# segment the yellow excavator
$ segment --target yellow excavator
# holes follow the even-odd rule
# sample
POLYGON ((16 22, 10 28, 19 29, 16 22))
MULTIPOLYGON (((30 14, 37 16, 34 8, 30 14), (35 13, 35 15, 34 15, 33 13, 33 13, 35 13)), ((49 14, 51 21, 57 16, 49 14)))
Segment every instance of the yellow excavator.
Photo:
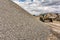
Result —
POLYGON ((45 13, 40 15, 40 20, 43 22, 45 22, 45 20, 49 20, 49 22, 53 22, 53 20, 57 20, 56 19, 59 15, 56 13, 45 13))

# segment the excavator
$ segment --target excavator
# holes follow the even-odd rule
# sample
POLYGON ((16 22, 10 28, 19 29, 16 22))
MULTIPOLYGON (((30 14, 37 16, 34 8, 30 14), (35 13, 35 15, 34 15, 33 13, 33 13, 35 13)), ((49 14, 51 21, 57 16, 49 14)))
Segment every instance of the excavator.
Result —
POLYGON ((41 14, 40 16, 40 20, 43 22, 45 22, 45 20, 49 20, 49 22, 54 22, 52 21, 60 19, 60 15, 57 13, 44 13, 46 14, 41 14))

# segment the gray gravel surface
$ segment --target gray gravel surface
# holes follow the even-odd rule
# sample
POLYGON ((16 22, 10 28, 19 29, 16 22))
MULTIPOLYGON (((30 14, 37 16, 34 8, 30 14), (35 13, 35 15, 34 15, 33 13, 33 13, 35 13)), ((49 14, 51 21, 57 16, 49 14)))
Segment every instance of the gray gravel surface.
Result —
POLYGON ((35 19, 36 18, 28 14, 25 10, 21 9, 22 8, 18 6, 9 0, 0 0, 0 40, 47 40, 47 36, 50 34, 50 30, 48 26, 47 26, 41 22, 35 19))

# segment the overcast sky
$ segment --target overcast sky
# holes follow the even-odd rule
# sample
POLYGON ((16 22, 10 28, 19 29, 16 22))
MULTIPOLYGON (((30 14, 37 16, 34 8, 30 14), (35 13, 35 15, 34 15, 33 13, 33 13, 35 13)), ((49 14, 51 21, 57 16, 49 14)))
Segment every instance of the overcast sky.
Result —
MULTIPOLYGON (((60 1, 60 0, 51 0, 54 1, 60 1)), ((19 0, 22 1, 27 1, 25 0, 19 0)), ((34 0, 34 1, 38 1, 37 0, 34 0)), ((29 1, 31 0, 26 0, 29 1)), ((40 1, 42 0, 38 0, 39 1, 40 1)), ((16 0, 16 1, 17 1, 18 0, 16 0)))

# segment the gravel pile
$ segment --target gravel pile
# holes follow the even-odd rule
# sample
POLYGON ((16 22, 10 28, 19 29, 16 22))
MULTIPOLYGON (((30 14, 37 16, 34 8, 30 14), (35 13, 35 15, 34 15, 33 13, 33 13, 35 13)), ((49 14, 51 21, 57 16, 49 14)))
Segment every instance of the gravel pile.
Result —
POLYGON ((47 37, 50 33, 49 27, 46 26, 46 25, 39 21, 35 19, 36 18, 30 15, 24 10, 22 9, 18 6, 9 0, 0 0, 0 40, 47 40, 47 37))

